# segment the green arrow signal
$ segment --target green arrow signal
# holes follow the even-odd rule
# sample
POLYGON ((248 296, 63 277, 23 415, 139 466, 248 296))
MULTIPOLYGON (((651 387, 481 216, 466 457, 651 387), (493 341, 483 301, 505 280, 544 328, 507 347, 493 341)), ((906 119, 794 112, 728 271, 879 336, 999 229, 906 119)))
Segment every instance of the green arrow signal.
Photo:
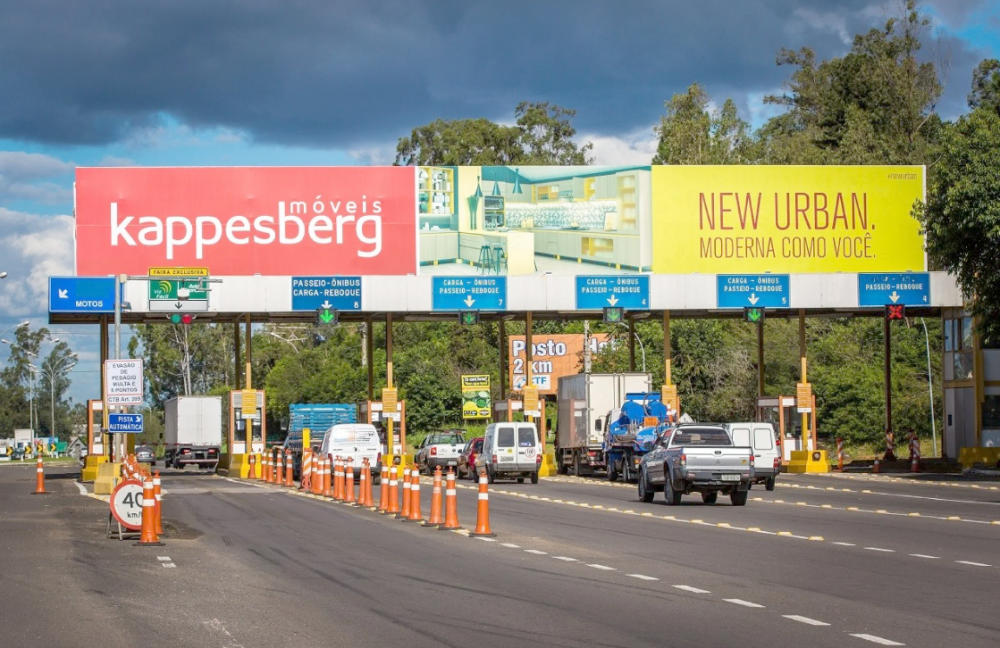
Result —
POLYGON ((764 312, 763 308, 745 308, 745 318, 747 322, 753 323, 757 323, 761 322, 764 318, 764 312))
POLYGON ((326 309, 320 312, 320 320, 324 323, 330 323, 334 318, 333 313, 326 309))

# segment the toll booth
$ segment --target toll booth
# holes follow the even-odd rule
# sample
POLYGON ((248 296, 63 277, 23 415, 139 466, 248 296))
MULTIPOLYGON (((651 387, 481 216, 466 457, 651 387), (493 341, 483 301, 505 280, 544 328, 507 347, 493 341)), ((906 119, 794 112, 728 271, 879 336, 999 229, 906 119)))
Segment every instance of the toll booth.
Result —
POLYGON ((261 390, 256 390, 257 408, 251 417, 244 417, 242 407, 242 390, 235 390, 230 392, 229 403, 229 422, 228 439, 229 457, 246 454, 246 424, 251 424, 251 453, 256 454, 263 453, 265 448, 266 428, 265 392, 261 390))
POLYGON ((391 419, 393 423, 391 440, 383 438, 384 454, 398 457, 404 454, 406 443, 406 429, 405 400, 398 400, 395 413, 384 413, 382 401, 364 401, 358 405, 359 421, 374 425, 382 431, 388 430, 387 421, 391 419), (392 452, 387 451, 391 443, 392 452))
MULTIPOLYGON (((527 417, 523 412, 523 401, 511 399, 503 401, 494 401, 492 422, 526 421, 527 417)), ((540 415, 535 417, 539 432, 539 437, 542 441, 544 447, 547 436, 547 424, 546 413, 547 401, 543 398, 539 398, 540 415)))
POLYGON ((817 449, 816 400, 815 394, 812 394, 812 411, 806 414, 806 432, 803 436, 802 421, 802 416, 796 405, 796 396, 758 397, 756 403, 756 421, 771 423, 780 434, 783 451, 783 464, 787 464, 791 459, 791 451, 806 450, 811 451, 817 449))
POLYGON ((87 438, 86 447, 88 456, 101 455, 105 454, 105 442, 103 430, 103 400, 87 400, 87 438))

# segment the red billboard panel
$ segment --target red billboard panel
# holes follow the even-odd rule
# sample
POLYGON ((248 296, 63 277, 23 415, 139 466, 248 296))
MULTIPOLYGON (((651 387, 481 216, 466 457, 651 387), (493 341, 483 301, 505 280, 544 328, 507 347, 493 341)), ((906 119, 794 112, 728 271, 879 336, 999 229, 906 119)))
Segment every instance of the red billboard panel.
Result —
POLYGON ((150 266, 208 267, 212 275, 403 275, 417 272, 415 175, 413 167, 235 167, 213 168, 179 167, 175 168, 78 168, 76 175, 76 269, 77 275, 145 274, 150 266))

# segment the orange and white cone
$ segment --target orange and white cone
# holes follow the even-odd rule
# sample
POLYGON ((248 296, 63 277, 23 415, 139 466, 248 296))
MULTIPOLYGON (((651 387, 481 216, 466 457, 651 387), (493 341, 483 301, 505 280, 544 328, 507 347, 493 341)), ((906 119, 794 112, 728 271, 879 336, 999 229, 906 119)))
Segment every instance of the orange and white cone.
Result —
POLYGON ((138 546, 162 546, 163 544, 159 540, 155 530, 155 506, 154 487, 152 479, 148 478, 143 482, 143 493, 140 540, 133 545, 138 546))
POLYGON ((459 523, 457 508, 457 493, 455 481, 455 474, 449 466, 446 478, 446 494, 445 521, 443 525, 439 526, 439 530, 458 530, 462 528, 459 523))
POLYGON ((495 537, 495 534, 491 531, 489 523, 489 509, 488 480, 486 474, 481 474, 479 478, 478 506, 477 511, 477 522, 475 530, 469 534, 472 537, 495 537))
POLYGON ((284 480, 284 464, 280 450, 275 454, 277 454, 275 464, 275 479, 274 483, 279 486, 283 484, 284 480))
POLYGON ((354 461, 354 457, 349 457, 346 462, 345 483, 345 488, 346 492, 345 497, 345 503, 354 506, 355 504, 355 486, 353 465, 354 461))
POLYGON ((37 459, 36 470, 36 490, 31 494, 49 494, 45 489, 45 484, 43 460, 40 454, 37 459))
POLYGON ((432 493, 431 510, 429 519, 422 526, 437 527, 444 523, 442 512, 442 475, 440 466, 435 468, 433 482, 432 493))
POLYGON ((333 461, 331 455, 327 455, 324 459, 323 491, 323 496, 326 498, 332 498, 332 467, 333 461))
POLYGON ((162 512, 161 501, 162 497, 161 492, 161 480, 160 473, 158 470, 154 472, 153 481, 154 506, 155 520, 155 531, 157 535, 163 535, 162 520, 162 512))
POLYGON ((843 444, 843 439, 839 437, 836 440, 837 453, 838 463, 838 472, 843 472, 844 461, 843 444))
POLYGON ((369 460, 364 458, 362 464, 360 479, 360 493, 358 505, 370 509, 374 508, 371 484, 371 477, 369 460))
POLYGON ((378 512, 382 514, 386 513, 388 508, 389 480, 389 471, 387 465, 383 464, 381 468, 380 491, 380 496, 378 508, 378 512))
POLYGON ((919 464, 920 455, 919 446, 919 442, 915 434, 911 433, 910 446, 910 453, 911 457, 910 468, 910 473, 917 473, 920 471, 919 464))
POLYGON ((420 495, 420 475, 418 467, 414 466, 411 471, 411 499, 410 514, 405 520, 409 522, 423 522, 422 517, 420 495))
POLYGON ((878 458, 877 457, 874 461, 873 468, 873 473, 875 474, 879 474, 880 470, 880 462, 878 458))
POLYGON ((389 473, 388 506, 384 513, 395 516, 400 512, 397 473, 396 469, 390 468, 389 473))
POLYGON ((311 482, 313 461, 312 460, 312 453, 310 449, 304 449, 302 454, 299 491, 311 492, 311 482))
POLYGON ((334 493, 334 499, 338 501, 343 501, 344 497, 343 486, 344 486, 343 473, 343 462, 342 458, 338 456, 335 460, 333 477, 334 483, 333 489, 334 493))
POLYGON ((287 487, 294 487, 293 474, 293 457, 290 449, 285 452, 285 480, 284 485, 287 487))
POLYGON ((249 453, 249 464, 248 479, 253 480, 257 480, 256 461, 256 457, 253 453, 249 453))
POLYGON ((408 470, 404 468, 401 464, 398 468, 398 476, 397 481, 401 482, 402 492, 402 507, 397 517, 404 520, 408 518, 410 514, 411 502, 411 484, 408 470))
POLYGON ((262 472, 261 475, 261 480, 265 483, 270 483, 270 467, 269 458, 266 452, 261 455, 262 472))

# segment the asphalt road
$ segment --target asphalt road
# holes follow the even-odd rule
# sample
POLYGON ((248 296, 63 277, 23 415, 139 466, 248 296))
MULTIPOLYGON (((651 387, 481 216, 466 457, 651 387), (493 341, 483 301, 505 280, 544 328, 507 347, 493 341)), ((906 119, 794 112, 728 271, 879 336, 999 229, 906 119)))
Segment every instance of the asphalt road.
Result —
MULTIPOLYGON (((686 497, 682 506, 638 502, 634 487, 571 477, 544 479, 538 484, 497 483, 491 487, 491 526, 497 537, 490 542, 408 524, 366 511, 288 493, 287 489, 192 473, 164 473, 165 546, 151 549, 104 538, 107 504, 81 495, 70 474, 50 476, 50 496, 31 496, 34 470, 2 466, 0 476, 0 578, 5 645, 30 647, 74 646, 99 635, 107 648, 143 645, 250 647, 373 646, 762 646, 998 646, 1000 621, 995 602, 1000 594, 1000 494, 996 483, 941 485, 838 476, 783 476, 774 492, 755 487, 747 507, 701 505, 699 497, 686 497)), ((476 496, 470 482, 459 488, 460 521, 467 529, 475 525, 476 496)), ((425 517, 430 507, 430 487, 421 490, 425 517)))

